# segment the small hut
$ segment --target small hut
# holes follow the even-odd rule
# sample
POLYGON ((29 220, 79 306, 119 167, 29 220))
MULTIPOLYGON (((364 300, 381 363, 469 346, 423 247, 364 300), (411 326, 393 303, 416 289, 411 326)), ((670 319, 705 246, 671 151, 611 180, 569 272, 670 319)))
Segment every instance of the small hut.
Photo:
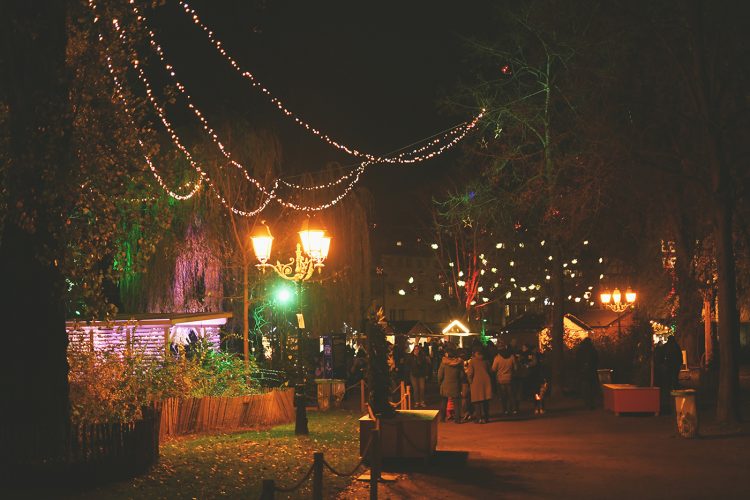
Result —
POLYGON ((88 350, 93 351, 108 351, 121 353, 128 349, 140 350, 144 356, 161 359, 173 352, 177 346, 188 346, 191 342, 204 341, 214 350, 218 350, 220 345, 220 329, 233 314, 221 312, 219 313, 180 313, 168 314, 162 313, 121 315, 110 321, 97 321, 87 322, 72 320, 66 322, 70 351, 88 350))

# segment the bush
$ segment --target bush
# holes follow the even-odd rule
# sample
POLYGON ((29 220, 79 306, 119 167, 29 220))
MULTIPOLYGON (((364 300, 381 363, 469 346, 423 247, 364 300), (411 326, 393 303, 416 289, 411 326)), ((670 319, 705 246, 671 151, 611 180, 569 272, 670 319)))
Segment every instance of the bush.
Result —
POLYGON ((111 351, 84 351, 70 352, 68 356, 71 409, 71 415, 74 422, 98 423, 103 422, 129 422, 141 418, 141 408, 155 400, 173 397, 180 398, 214 396, 240 396, 258 392, 258 385, 251 376, 257 368, 252 360, 247 370, 242 359, 233 354, 215 351, 199 343, 187 353, 183 351, 176 357, 160 361, 145 356, 139 350, 129 350, 123 353, 111 351))

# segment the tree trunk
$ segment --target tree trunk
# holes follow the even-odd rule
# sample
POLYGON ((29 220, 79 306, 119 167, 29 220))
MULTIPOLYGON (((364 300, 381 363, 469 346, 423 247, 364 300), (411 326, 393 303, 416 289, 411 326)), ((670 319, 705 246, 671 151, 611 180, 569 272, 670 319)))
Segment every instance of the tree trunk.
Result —
POLYGON ((692 273, 693 245, 679 244, 675 269, 677 278, 676 283, 676 291, 679 298, 679 306, 677 312, 677 330, 681 347, 687 351, 689 365, 698 365, 700 360, 699 341, 703 327, 701 323, 702 301, 698 285, 692 273))
POLYGON ((250 304, 249 297, 249 265, 247 257, 243 257, 243 350, 244 362, 246 370, 249 369, 249 308, 250 304))
POLYGON ((564 313, 565 309, 564 304, 565 299, 564 292, 564 270, 562 266, 562 259, 560 250, 555 247, 554 254, 554 259, 550 272, 551 276, 552 294, 551 300, 553 301, 552 310, 551 333, 551 374, 552 378, 551 385, 551 397, 562 397, 564 385, 564 313))
POLYGON ((733 248, 732 227, 733 213, 729 197, 721 197, 716 208, 716 220, 715 231, 718 278, 718 316, 719 360, 719 381, 717 405, 717 421, 724 423, 736 423, 740 421, 740 395, 738 357, 740 348, 739 339, 739 318, 737 306, 735 265, 733 248))
POLYGON ((18 1, 2 3, 0 14, 0 35, 3 41, 0 74, 10 113, 10 154, 12 165, 2 180, 8 206, 0 241, 0 274, 4 282, 0 299, 0 310, 4 323, 4 358, 0 366, 0 392, 4 400, 0 418, 0 463, 4 474, 13 474, 11 464, 53 463, 65 457, 69 417, 67 344, 62 279, 55 260, 60 258, 62 217, 66 210, 62 201, 71 163, 69 108, 65 59, 66 37, 66 2, 18 1))

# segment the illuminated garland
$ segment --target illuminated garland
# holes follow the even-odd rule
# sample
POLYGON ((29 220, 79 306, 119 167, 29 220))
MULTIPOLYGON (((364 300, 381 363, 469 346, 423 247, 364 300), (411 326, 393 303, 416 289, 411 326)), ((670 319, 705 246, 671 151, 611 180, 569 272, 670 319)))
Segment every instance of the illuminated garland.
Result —
MULTIPOLYGON (((275 194, 280 180, 275 180, 272 188, 269 192, 256 180, 249 177, 246 171, 240 164, 233 162, 236 167, 242 170, 248 180, 267 196, 266 200, 255 210, 249 212, 238 209, 230 205, 215 186, 207 174, 195 161, 174 130, 166 115, 164 108, 160 106, 154 97, 153 91, 149 81, 138 60, 133 60, 132 64, 145 88, 147 97, 152 106, 162 122, 176 147, 185 155, 191 165, 211 189, 223 205, 237 215, 248 217, 254 216, 263 211, 272 199, 283 206, 302 211, 320 211, 331 207, 346 196, 360 179, 361 174, 365 169, 367 161, 354 171, 354 180, 346 187, 344 191, 331 201, 314 206, 297 204, 283 199, 275 194)), ((113 24, 122 43, 126 45, 124 30, 115 18, 113 24)), ((89 4, 95 10, 95 4, 90 0, 89 4)))
MULTIPOLYGON (((164 66, 165 70, 188 103, 188 107, 200 121, 204 130, 231 164, 242 171, 247 180, 259 186, 258 182, 249 176, 246 168, 234 160, 224 146, 214 129, 209 125, 202 112, 194 105, 191 97, 183 83, 178 80, 174 66, 167 62, 164 50, 156 40, 155 33, 148 27, 146 17, 139 10, 132 0, 130 0, 133 12, 138 22, 142 24, 148 35, 150 45, 164 66)), ((409 152, 403 152, 394 157, 375 157, 368 154, 369 163, 376 161, 391 163, 415 163, 429 159, 440 154, 445 150, 457 144, 476 124, 478 119, 468 124, 462 124, 452 128, 426 144, 409 152), (452 140, 439 149, 420 157, 409 158, 434 146, 454 135, 452 140)), ((281 180, 282 184, 290 188, 311 191, 332 188, 354 176, 357 180, 364 171, 366 164, 362 163, 359 168, 345 175, 338 179, 324 184, 311 186, 304 186, 281 180)))
MULTIPOLYGON (((139 77, 146 87, 146 94, 149 101, 165 127, 173 142, 185 155, 191 165, 200 176, 204 183, 206 182, 222 205, 236 214, 245 217, 251 217, 256 215, 266 208, 272 197, 270 196, 265 199, 257 209, 250 211, 242 210, 230 205, 213 183, 208 175, 194 160, 192 156, 189 152, 182 144, 178 136, 167 119, 163 109, 155 100, 150 84, 146 78, 137 60, 132 62, 137 71, 139 77)), ((124 32, 115 18, 112 23, 118 33, 118 37, 126 48, 127 45, 124 32)), ((96 6, 93 0, 89 0, 89 5, 95 13, 96 6)), ((123 101, 126 107, 128 102, 123 101)), ((104 38, 99 38, 102 43, 104 38)), ((276 182, 272 192, 276 187, 276 182)), ((174 195, 170 191, 170 196, 174 195)), ((95 22, 99 19, 96 17, 95 22)))
MULTIPOLYGON (((202 181, 200 177, 195 183, 192 190, 186 195, 182 195, 171 190, 167 185, 159 173, 148 155, 143 154, 147 165, 160 186, 170 196, 175 199, 184 201, 190 199, 199 191, 202 181)), ((126 99, 123 89, 112 64, 112 60, 108 51, 105 51, 106 65, 109 73, 113 80, 115 88, 115 92, 119 99, 123 102, 125 111, 133 127, 135 128, 135 123, 126 99)), ((145 146, 139 137, 137 140, 140 147, 145 151, 145 146)), ((99 34, 97 39, 103 44, 104 42, 103 35, 99 34)), ((98 16, 94 18, 94 22, 98 22, 98 16)))
POLYGON ((239 74, 250 81, 252 87, 258 89, 269 98, 270 102, 276 106, 285 116, 290 117, 296 123, 330 145, 353 156, 364 158, 373 163, 415 163, 427 160, 440 154, 454 146, 464 138, 467 133, 475 127, 484 114, 484 110, 472 120, 464 123, 451 130, 461 130, 456 137, 437 150, 421 156, 414 156, 450 136, 450 133, 433 141, 426 146, 410 151, 401 153, 393 157, 373 155, 347 146, 335 140, 328 135, 322 132, 297 116, 285 106, 281 100, 273 95, 269 89, 261 84, 251 72, 242 69, 238 62, 223 48, 221 41, 216 38, 213 31, 201 21, 196 11, 185 0, 177 0, 185 13, 192 18, 193 22, 206 34, 210 42, 216 49, 239 74))
MULTIPOLYGON (((207 173, 197 164, 174 130, 166 115, 164 108, 160 106, 154 97, 151 85, 137 59, 132 62, 139 78, 146 88, 147 97, 175 145, 186 157, 200 177, 193 191, 187 195, 181 195, 170 190, 159 175, 149 158, 147 162, 158 183, 169 195, 176 199, 187 199, 193 196, 199 188, 201 182, 206 182, 223 205, 235 214, 248 217, 256 215, 273 199, 283 206, 302 211, 317 211, 329 208, 345 197, 359 180, 366 167, 375 161, 362 162, 359 167, 338 179, 318 186, 302 186, 278 179, 274 181, 270 191, 249 175, 244 167, 232 159, 230 154, 225 150, 218 136, 195 106, 182 83, 177 80, 173 67, 166 62, 163 51, 156 41, 153 31, 147 29, 152 47, 160 58, 170 76, 175 80, 177 87, 186 97, 189 107, 199 119, 205 130, 231 164, 242 171, 246 179, 268 197, 257 209, 249 212, 232 207, 214 185, 207 173), (297 204, 286 200, 275 194, 280 183, 291 188, 310 191, 334 187, 353 178, 344 191, 331 201, 314 206, 297 204)), ((482 113, 471 122, 454 127, 428 143, 411 151, 401 153, 393 157, 378 157, 368 155, 376 160, 389 163, 414 163, 434 157, 456 144, 476 125, 482 113), (438 149, 420 157, 413 157, 452 136, 451 140, 438 149)), ((127 45, 123 30, 115 18, 113 24, 122 43, 127 45)), ((129 0, 138 21, 145 22, 145 18, 139 12, 133 0, 129 0)), ((89 0, 89 4, 95 16, 94 23, 99 20, 94 1, 89 0)), ((108 56, 110 74, 120 86, 111 64, 111 60, 108 56)), ((127 106, 123 93, 119 91, 120 97, 127 106)))

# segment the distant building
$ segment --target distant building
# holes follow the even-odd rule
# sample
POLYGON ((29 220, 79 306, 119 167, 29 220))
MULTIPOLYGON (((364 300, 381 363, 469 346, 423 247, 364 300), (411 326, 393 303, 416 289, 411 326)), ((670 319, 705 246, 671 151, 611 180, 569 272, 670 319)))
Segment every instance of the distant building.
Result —
POLYGON ((386 246, 375 259, 377 263, 373 280, 373 298, 380 302, 389 321, 417 321, 435 323, 447 321, 450 317, 448 302, 441 277, 439 267, 434 255, 420 250, 415 244, 409 245, 406 240, 397 240, 386 246))

